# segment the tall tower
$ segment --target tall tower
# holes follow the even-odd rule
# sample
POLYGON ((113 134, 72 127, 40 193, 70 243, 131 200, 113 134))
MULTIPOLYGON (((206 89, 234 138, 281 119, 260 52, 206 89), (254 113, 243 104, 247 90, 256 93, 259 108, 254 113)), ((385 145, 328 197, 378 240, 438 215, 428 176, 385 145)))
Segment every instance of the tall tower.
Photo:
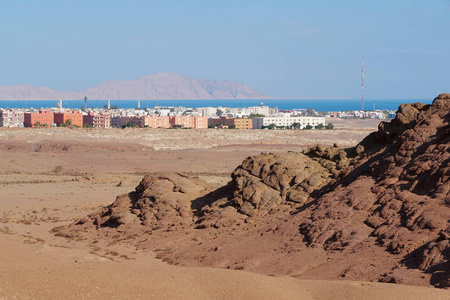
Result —
POLYGON ((361 73, 361 95, 362 107, 362 111, 364 111, 364 62, 362 58, 361 62, 362 66, 361 73))
POLYGON ((138 100, 138 104, 137 108, 140 109, 140 100, 138 100))

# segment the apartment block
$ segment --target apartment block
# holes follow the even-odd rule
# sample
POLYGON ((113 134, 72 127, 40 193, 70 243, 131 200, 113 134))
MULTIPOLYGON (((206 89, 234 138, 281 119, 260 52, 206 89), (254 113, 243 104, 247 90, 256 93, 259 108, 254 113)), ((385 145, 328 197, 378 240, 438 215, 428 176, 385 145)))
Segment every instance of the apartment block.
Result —
POLYGON ((197 116, 192 118, 194 118, 194 128, 199 129, 209 128, 208 127, 208 117, 206 116, 197 116))
POLYGON ((189 116, 171 116, 170 119, 171 126, 174 127, 178 126, 186 128, 193 128, 194 126, 194 121, 193 117, 189 116))
POLYGON ((227 117, 223 116, 221 116, 217 118, 209 118, 208 121, 208 125, 211 126, 216 126, 221 124, 222 125, 228 125, 226 126, 234 125, 234 118, 227 117))
POLYGON ((265 116, 269 115, 270 111, 270 108, 267 106, 261 105, 259 106, 249 107, 248 109, 250 113, 257 114, 265 115, 265 116))
POLYGON ((234 119, 234 124, 236 129, 251 129, 253 128, 252 119, 248 118, 241 118, 237 119, 234 119))
POLYGON ((120 116, 119 126, 117 127, 121 127, 127 124, 131 124, 135 127, 144 127, 144 124, 141 125, 141 123, 144 123, 136 116, 120 116))
POLYGON ((73 125, 81 127, 83 126, 83 116, 81 112, 77 111, 69 111, 67 112, 55 112, 54 115, 54 123, 56 123, 58 127, 62 124, 65 124, 68 120, 73 125))
POLYGON ((19 111, 15 109, 0 109, 0 127, 22 127, 24 122, 24 113, 23 111, 19 111))
POLYGON ((52 126, 53 123, 54 125, 54 113, 51 111, 40 111, 38 112, 25 112, 24 115, 24 126, 27 127, 48 127, 52 126))
POLYGON ((152 117, 145 117, 145 122, 148 127, 153 128, 170 128, 171 124, 170 121, 170 117, 166 116, 156 116, 152 117))
POLYGON ((106 114, 100 114, 90 111, 87 115, 83 115, 83 124, 87 124, 94 127, 95 128, 110 128, 110 116, 106 114))
POLYGON ((238 118, 233 118, 222 116, 218 118, 209 118, 208 121, 208 125, 211 126, 217 126, 221 124, 224 125, 229 126, 233 125, 238 129, 252 129, 252 119, 248 118, 244 119, 238 118))
POLYGON ((110 127, 114 127, 118 128, 121 127, 121 116, 119 115, 110 115, 110 127))
POLYGON ((291 126, 295 123, 299 123, 302 129, 309 125, 314 127, 320 124, 325 125, 325 117, 307 117, 309 116, 302 117, 258 117, 252 119, 252 125, 253 129, 262 129, 263 126, 269 126, 270 124, 274 124, 277 126, 291 126))
POLYGON ((208 126, 208 117, 204 116, 205 117, 196 116, 198 117, 188 116, 170 116, 170 121, 171 127, 175 127, 180 126, 186 128, 207 128, 208 126))
POLYGON ((209 117, 215 115, 217 112, 217 108, 213 107, 200 107, 202 108, 198 108, 197 110, 201 116, 204 116, 209 117))
POLYGON ((120 119, 120 127, 128 123, 132 124, 134 127, 138 127, 143 128, 141 127, 158 128, 170 128, 171 126, 170 120, 169 117, 157 116, 121 116, 120 119))

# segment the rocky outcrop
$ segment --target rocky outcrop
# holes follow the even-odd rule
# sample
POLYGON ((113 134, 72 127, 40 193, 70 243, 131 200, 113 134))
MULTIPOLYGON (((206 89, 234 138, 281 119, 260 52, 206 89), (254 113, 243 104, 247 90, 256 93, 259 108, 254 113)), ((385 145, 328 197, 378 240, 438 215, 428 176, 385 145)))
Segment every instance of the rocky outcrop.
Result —
POLYGON ((221 188, 214 190, 205 182, 197 178, 178 174, 148 175, 144 177, 134 192, 119 196, 113 204, 94 214, 78 222, 77 226, 84 225, 90 227, 133 227, 138 230, 168 228, 173 229, 185 226, 194 226, 198 228, 214 228, 229 227, 237 223, 245 222, 252 218, 262 218, 268 215, 287 215, 295 211, 319 195, 321 190, 336 176, 336 164, 340 166, 341 162, 325 163, 325 153, 336 153, 330 157, 343 155, 337 147, 325 148, 321 147, 308 150, 312 158, 302 153, 291 152, 282 154, 264 154, 247 158, 232 174, 232 179, 229 184, 221 188), (331 169, 325 168, 323 164, 331 169))
POLYGON ((234 171, 231 175, 232 179, 228 186, 230 193, 225 197, 213 201, 202 208, 202 216, 197 222, 199 228, 213 227, 217 228, 230 226, 243 221, 253 221, 269 216, 275 215, 279 216, 288 215, 297 211, 306 204, 319 197, 340 175, 342 170, 351 164, 351 160, 347 156, 347 152, 335 145, 331 147, 318 146, 310 148, 304 153, 292 152, 275 154, 267 153, 245 159, 234 171))
MULTIPOLYGON (((447 240, 450 216, 449 200, 450 180, 450 94, 443 94, 436 98, 432 105, 413 104, 401 106, 397 117, 390 123, 381 124, 378 132, 371 135, 360 143, 367 148, 359 160, 348 173, 335 183, 332 189, 322 196, 316 205, 303 212, 303 220, 300 226, 301 231, 310 245, 321 246, 328 250, 341 250, 357 247, 373 235, 379 244, 394 254, 400 254, 406 257, 413 255, 417 258, 415 267, 430 272, 439 272, 443 265, 449 266, 447 240)), ((440 281, 438 286, 448 286, 446 282, 440 281)))
MULTIPOLYGON (((380 267, 374 271, 382 282, 408 283, 411 269, 428 277, 431 284, 443 288, 450 288, 450 184, 450 94, 442 94, 437 97, 430 106, 418 103, 401 105, 394 121, 381 123, 377 132, 371 134, 355 147, 350 149, 318 146, 309 149, 303 153, 265 154, 247 158, 232 174, 232 180, 228 185, 214 190, 201 180, 177 174, 145 177, 133 193, 119 197, 112 205, 66 229, 69 233, 87 224, 101 229, 118 227, 123 232, 130 227, 154 230, 161 228, 172 230, 179 228, 213 229, 224 228, 214 234, 231 233, 245 223, 267 224, 268 230, 255 231, 261 235, 270 231, 280 244, 273 249, 289 249, 290 244, 306 244, 319 253, 334 253, 353 254, 364 249, 380 249, 394 261, 395 267, 380 267), (288 228, 294 228, 295 233, 288 232, 288 228)), ((344 270, 342 276, 361 274, 366 271, 352 263, 344 270)))
POLYGON ((88 230, 104 228, 120 228, 123 230, 127 229, 137 233, 156 229, 173 230, 195 223, 199 215, 199 211, 207 202, 209 198, 204 196, 213 189, 207 183, 195 177, 190 177, 179 174, 162 174, 160 175, 149 175, 145 176, 136 188, 134 192, 118 196, 114 202, 100 211, 86 217, 65 229, 60 229, 58 233, 64 235, 73 232, 80 232, 88 230))
POLYGON ((419 269, 432 274, 431 283, 439 287, 446 288, 450 287, 450 231, 448 227, 447 230, 441 232, 438 238, 422 247, 419 251, 417 251, 416 258, 419 269))
MULTIPOLYGON (((290 212, 294 211, 313 198, 318 195, 319 191, 330 182, 334 175, 332 172, 332 166, 328 169, 323 166, 318 162, 302 153, 297 153, 291 152, 284 154, 262 154, 258 156, 247 158, 232 174, 232 182, 234 189, 234 197, 231 202, 241 213, 250 216, 262 216, 279 212, 290 212)), ((331 160, 327 160, 331 164, 331 160)))

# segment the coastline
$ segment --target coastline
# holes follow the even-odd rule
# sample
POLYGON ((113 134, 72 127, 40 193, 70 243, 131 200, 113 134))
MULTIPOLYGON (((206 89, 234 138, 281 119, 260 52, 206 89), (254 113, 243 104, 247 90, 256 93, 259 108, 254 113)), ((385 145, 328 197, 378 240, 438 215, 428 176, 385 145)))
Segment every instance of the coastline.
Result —
MULTIPOLYGON (((180 106, 196 108, 201 107, 247 107, 258 106, 262 103, 267 106, 272 107, 277 107, 281 110, 300 109, 311 108, 320 111, 361 110, 361 103, 360 99, 267 99, 234 99, 230 100, 224 99, 200 99, 182 100, 176 99, 168 100, 142 99, 140 100, 109 100, 111 105, 115 105, 122 109, 136 108, 139 101, 141 108, 151 108, 159 106, 170 107, 180 106)), ((408 103, 421 102, 426 104, 430 104, 432 100, 414 99, 410 100, 398 99, 383 99, 377 100, 365 99, 365 106, 366 110, 373 110, 374 106, 376 110, 397 110, 398 106, 403 103, 408 103)), ((55 107, 59 100, 0 100, 0 108, 12 108, 13 106, 17 108, 42 108, 55 107)), ((84 105, 84 100, 63 100, 63 107, 67 108, 78 109, 84 105)), ((98 100, 97 106, 97 100, 90 99, 86 102, 88 107, 101 108, 108 104, 108 100, 98 100)))

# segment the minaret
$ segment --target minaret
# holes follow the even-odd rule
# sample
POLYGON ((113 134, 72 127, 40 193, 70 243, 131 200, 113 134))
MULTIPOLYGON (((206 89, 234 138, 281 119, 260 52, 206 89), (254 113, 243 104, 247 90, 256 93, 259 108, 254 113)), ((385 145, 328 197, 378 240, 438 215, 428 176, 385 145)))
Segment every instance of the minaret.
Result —
POLYGON ((138 104, 137 108, 140 109, 140 100, 138 100, 138 104))
POLYGON ((361 76, 361 93, 362 107, 362 111, 364 111, 364 62, 362 58, 361 65, 362 63, 361 76))
POLYGON ((108 99, 107 106, 108 111, 110 108, 110 99, 108 99))

